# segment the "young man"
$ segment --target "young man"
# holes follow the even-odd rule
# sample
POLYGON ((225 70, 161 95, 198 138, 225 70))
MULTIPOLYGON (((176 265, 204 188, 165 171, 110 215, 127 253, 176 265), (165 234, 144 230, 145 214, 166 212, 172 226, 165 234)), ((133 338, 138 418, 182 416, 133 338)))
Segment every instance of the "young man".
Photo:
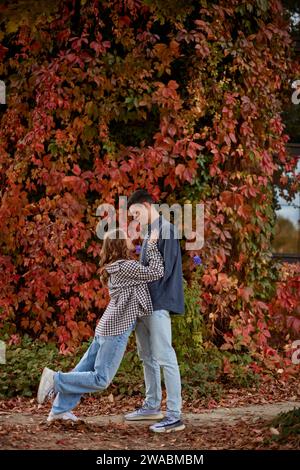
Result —
POLYGON ((163 420, 151 426, 150 429, 155 432, 166 432, 183 430, 185 426, 181 420, 181 379, 176 354, 172 346, 171 318, 169 314, 184 314, 184 298, 181 253, 179 240, 176 236, 176 228, 155 210, 153 199, 146 190, 141 189, 134 192, 128 200, 128 209, 133 218, 140 223, 142 229, 149 229, 143 241, 140 256, 140 260, 143 265, 148 265, 146 253, 148 239, 154 228, 159 230, 158 248, 164 258, 165 274, 160 280, 151 282, 148 285, 153 306, 153 315, 138 319, 136 326, 136 336, 138 353, 143 363, 146 392, 146 397, 142 407, 124 416, 126 420, 163 420), (162 367, 167 394, 167 410, 165 418, 160 411, 162 397, 160 367, 162 367))

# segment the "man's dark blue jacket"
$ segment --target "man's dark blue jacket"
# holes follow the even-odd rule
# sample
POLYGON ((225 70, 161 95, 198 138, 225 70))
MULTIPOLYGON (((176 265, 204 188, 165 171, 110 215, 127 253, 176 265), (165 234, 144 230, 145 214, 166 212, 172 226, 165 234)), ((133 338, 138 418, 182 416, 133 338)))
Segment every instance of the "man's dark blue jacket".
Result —
POLYGON ((161 279, 148 283, 150 293, 153 306, 153 310, 158 310, 163 309, 167 310, 172 314, 184 314, 184 301, 183 278, 182 267, 181 250, 179 240, 175 235, 177 232, 175 226, 169 222, 161 215, 151 223, 153 224, 148 224, 148 236, 146 235, 141 248, 140 259, 141 263, 146 266, 147 262, 146 256, 147 240, 153 227, 159 230, 158 248, 164 259, 164 267, 165 265, 164 275, 161 279))

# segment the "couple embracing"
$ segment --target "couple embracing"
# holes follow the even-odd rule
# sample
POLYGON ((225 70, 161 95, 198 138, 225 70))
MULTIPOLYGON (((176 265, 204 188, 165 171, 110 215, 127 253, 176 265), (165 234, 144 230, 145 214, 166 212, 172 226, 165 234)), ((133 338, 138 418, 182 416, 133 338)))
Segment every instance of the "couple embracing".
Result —
POLYGON ((183 278, 180 245, 175 233, 175 227, 156 211, 152 197, 146 190, 141 189, 134 192, 128 200, 128 210, 137 222, 141 222, 141 206, 148 216, 147 233, 142 244, 139 261, 132 259, 130 254, 134 248, 132 242, 128 236, 120 238, 121 229, 113 230, 105 234, 101 251, 100 267, 102 280, 108 283, 110 302, 96 327, 94 339, 87 351, 74 369, 69 373, 57 372, 45 367, 42 375, 38 392, 38 402, 42 403, 50 398, 54 399, 47 421, 51 422, 57 419, 77 421, 78 419, 72 412, 83 394, 105 390, 112 381, 122 361, 130 334, 135 330, 138 353, 143 364, 146 395, 143 405, 138 409, 125 415, 127 421, 152 420, 157 422, 150 426, 150 430, 156 432, 182 431, 185 427, 181 419, 181 380, 176 354, 172 346, 171 319, 169 314, 184 314, 183 278), (167 408, 165 416, 161 413, 161 369, 162 367, 167 395, 167 408))

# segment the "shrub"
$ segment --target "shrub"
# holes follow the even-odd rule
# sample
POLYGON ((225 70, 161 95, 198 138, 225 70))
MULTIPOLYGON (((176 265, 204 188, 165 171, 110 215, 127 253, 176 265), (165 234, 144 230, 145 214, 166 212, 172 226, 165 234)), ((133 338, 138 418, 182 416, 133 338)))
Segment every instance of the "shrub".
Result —
POLYGON ((88 346, 88 343, 83 344, 76 352, 76 354, 71 356, 65 356, 59 353, 57 346, 53 343, 45 343, 38 340, 34 342, 28 335, 24 335, 22 341, 16 345, 8 345, 7 350, 6 364, 0 365, 0 374, 1 378, 0 385, 0 397, 10 397, 20 395, 29 397, 36 394, 41 374, 44 367, 48 367, 64 371, 69 371, 74 367, 88 346))
MULTIPOLYGON (((41 373, 45 366, 66 372, 70 371, 79 361, 91 342, 83 343, 81 347, 76 349, 72 355, 62 355, 55 343, 45 343, 38 340, 33 341, 28 335, 24 335, 22 341, 17 344, 7 344, 7 363, 0 366, 0 398, 6 398, 19 395, 30 397, 36 395, 41 373)), ((182 377, 183 393, 185 398, 213 398, 217 400, 222 396, 225 386, 236 386, 247 387, 257 383, 253 381, 247 368, 249 360, 247 356, 237 356, 222 352, 216 349, 211 349, 198 354, 192 359, 189 349, 186 357, 181 356, 179 363, 182 377), (232 365, 229 372, 228 368, 224 367, 224 354, 232 365)), ((142 364, 136 352, 134 335, 130 339, 129 346, 118 372, 109 390, 103 392, 127 396, 144 394, 144 384, 142 364)))
POLYGON ((298 438, 298 442, 300 442, 300 408, 295 408, 289 412, 281 413, 271 422, 273 427, 277 428, 280 434, 272 436, 272 440, 283 442, 288 442, 293 437, 298 438))

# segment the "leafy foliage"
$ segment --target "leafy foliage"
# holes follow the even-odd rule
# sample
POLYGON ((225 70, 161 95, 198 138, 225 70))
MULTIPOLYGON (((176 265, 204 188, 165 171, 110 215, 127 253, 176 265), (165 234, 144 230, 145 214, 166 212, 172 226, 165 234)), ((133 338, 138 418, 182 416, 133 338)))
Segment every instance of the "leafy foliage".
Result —
POLYGON ((300 409, 294 408, 293 410, 284 413, 280 413, 272 422, 273 426, 279 430, 279 434, 272 437, 273 440, 281 442, 285 442, 289 440, 292 436, 299 437, 300 431, 300 409))
MULTIPOLYGON (((0 398, 9 398, 17 395, 30 397, 36 395, 42 370, 46 366, 56 370, 67 372, 71 370, 79 361, 88 347, 90 342, 85 342, 71 354, 65 355, 60 354, 58 347, 55 343, 45 343, 39 340, 33 341, 26 333, 22 339, 14 337, 7 348, 7 362, 1 366, 0 398)), ((201 356, 193 359, 189 357, 181 358, 180 366, 182 375, 183 393, 186 398, 193 398, 220 399, 226 386, 232 386, 249 387, 258 384, 258 380, 248 368, 249 357, 235 357, 230 353, 226 353, 227 359, 232 365, 229 372, 228 367, 224 368, 223 356, 218 350, 203 352, 201 356)), ((132 335, 129 346, 118 372, 108 390, 102 393, 130 396, 144 394, 143 373, 141 362, 137 355, 134 337, 132 335)))
POLYGON ((57 346, 53 343, 46 344, 40 341, 33 341, 25 334, 20 343, 9 345, 7 349, 7 360, 5 365, 1 365, 1 374, 0 397, 11 397, 16 395, 31 396, 36 394, 41 374, 44 367, 48 367, 66 372, 72 369, 79 360, 81 356, 89 344, 84 344, 77 350, 75 355, 71 356, 64 356, 60 354, 57 346))
MULTIPOLYGON (((193 325, 200 352, 203 339, 198 331, 217 346, 243 353, 249 350, 265 360, 273 360, 276 354, 269 344, 269 302, 275 292, 274 284, 278 275, 271 257, 271 240, 274 229, 273 176, 289 171, 291 178, 279 177, 279 185, 293 194, 298 190, 299 182, 294 174, 295 159, 287 154, 285 147, 287 141, 281 116, 283 104, 290 99, 289 83, 299 75, 299 65, 291 58, 291 40, 280 0, 221 0, 214 2, 188 0, 184 2, 127 0, 111 0, 103 1, 87 0, 82 2, 61 2, 57 11, 41 16, 32 24, 23 24, 3 37, 0 56, 4 58, 0 71, 7 85, 7 107, 2 109, 0 135, 1 232, 0 237, 0 321, 11 333, 26 332, 43 341, 56 340, 64 353, 91 336, 96 320, 107 304, 107 290, 99 281, 97 266, 100 246, 95 236, 95 211, 101 202, 117 202, 119 195, 129 195, 137 186, 146 188, 163 201, 168 203, 190 201, 205 204, 205 245, 201 251, 205 269, 197 280, 201 297, 201 318, 187 314, 183 328, 193 325)), ((194 272, 192 261, 195 251, 184 255, 185 276, 188 283, 193 282, 194 272)), ((197 296, 195 284, 190 295, 197 296)))
POLYGON ((292 265, 292 266, 287 263, 283 263, 279 271, 279 277, 276 286, 276 292, 269 305, 269 318, 268 323, 270 330, 272 333, 272 340, 278 344, 281 344, 281 348, 289 348, 291 342, 299 338, 300 330, 300 309, 299 296, 300 274, 300 269, 299 264, 292 265))

